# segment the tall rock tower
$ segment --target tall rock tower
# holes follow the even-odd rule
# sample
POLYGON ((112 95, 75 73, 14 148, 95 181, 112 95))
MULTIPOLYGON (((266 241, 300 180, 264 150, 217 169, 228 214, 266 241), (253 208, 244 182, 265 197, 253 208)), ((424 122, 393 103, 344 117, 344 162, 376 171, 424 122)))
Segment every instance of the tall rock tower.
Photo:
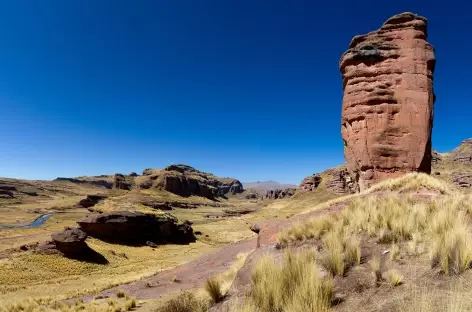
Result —
POLYGON ((403 13, 391 17, 377 30, 365 35, 355 36, 340 61, 340 70, 342 74, 344 94, 342 108, 342 134, 346 164, 350 174, 358 183, 361 191, 375 182, 414 171, 431 173, 431 136, 433 121, 433 109, 435 98, 433 90, 433 75, 435 64, 434 47, 427 42, 427 22, 425 18, 411 13, 403 13))

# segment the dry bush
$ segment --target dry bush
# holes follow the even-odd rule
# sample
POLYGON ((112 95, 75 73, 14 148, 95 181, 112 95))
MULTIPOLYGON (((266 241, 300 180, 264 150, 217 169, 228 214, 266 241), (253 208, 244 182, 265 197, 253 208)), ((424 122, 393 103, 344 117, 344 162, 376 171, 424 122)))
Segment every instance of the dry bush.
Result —
POLYGON ((332 290, 333 284, 330 278, 322 279, 315 263, 315 256, 313 251, 303 251, 297 254, 287 251, 284 260, 282 264, 277 264, 268 256, 261 259, 256 265, 253 272, 252 281, 253 286, 251 292, 246 299, 244 307, 238 307, 238 311, 258 311, 262 312, 283 311, 294 311, 319 312, 328 311, 332 295, 332 290))
POLYGON ((208 309, 208 304, 205 300, 197 298, 193 293, 189 292, 183 292, 177 297, 166 302, 165 305, 157 309, 156 312, 206 312, 208 309))

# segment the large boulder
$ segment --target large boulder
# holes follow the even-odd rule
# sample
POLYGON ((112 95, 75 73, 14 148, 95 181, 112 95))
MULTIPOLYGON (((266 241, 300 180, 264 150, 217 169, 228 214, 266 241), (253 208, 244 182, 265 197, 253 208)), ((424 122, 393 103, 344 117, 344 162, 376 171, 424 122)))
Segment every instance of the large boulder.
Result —
POLYGON ((78 255, 82 253, 88 247, 85 241, 87 237, 87 233, 77 228, 66 227, 63 231, 58 232, 51 234, 52 240, 56 247, 56 249, 67 255, 78 255))
POLYGON ((169 214, 164 214, 160 215, 143 213, 135 211, 121 211, 117 212, 107 212, 100 214, 93 214, 78 222, 80 229, 89 235, 107 241, 134 244, 144 244, 148 241, 159 243, 171 242, 172 243, 186 243, 196 241, 190 222, 179 223, 175 217, 169 214))
POLYGON ((347 168, 362 190, 380 180, 391 178, 413 171, 431 173, 431 135, 433 119, 433 107, 435 100, 433 89, 433 75, 435 64, 434 47, 427 42, 427 23, 425 18, 411 13, 402 13, 389 18, 378 30, 365 35, 355 36, 340 61, 340 70, 342 74, 344 93, 342 109, 342 135, 347 168))
POLYGON ((105 195, 87 195, 87 197, 86 198, 79 201, 78 206, 84 208, 88 208, 94 206, 102 201, 108 197, 105 195))

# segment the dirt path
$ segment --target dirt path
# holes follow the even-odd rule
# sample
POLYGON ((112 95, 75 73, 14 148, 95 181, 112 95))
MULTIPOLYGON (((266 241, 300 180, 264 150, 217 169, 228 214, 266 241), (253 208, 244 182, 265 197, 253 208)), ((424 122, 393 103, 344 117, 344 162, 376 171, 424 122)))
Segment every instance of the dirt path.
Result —
MULTIPOLYGON (((114 296, 119 288, 128 294, 142 300, 159 298, 166 295, 179 291, 202 287, 207 279, 214 274, 221 273, 227 270, 235 259, 238 254, 252 252, 256 246, 256 239, 255 239, 246 240, 224 247, 187 263, 165 271, 160 272, 153 276, 137 281, 131 283, 125 284, 104 291, 99 295, 106 296, 114 296), (172 282, 173 277, 177 278, 178 282, 172 282)), ((313 217, 339 211, 342 207, 342 204, 337 204, 328 208, 302 215, 297 215, 285 220, 267 220, 259 223, 262 229, 260 233, 261 237, 261 245, 267 245, 274 244, 278 233, 292 224, 313 217)), ((93 298, 90 296, 85 298, 87 301, 93 298)))

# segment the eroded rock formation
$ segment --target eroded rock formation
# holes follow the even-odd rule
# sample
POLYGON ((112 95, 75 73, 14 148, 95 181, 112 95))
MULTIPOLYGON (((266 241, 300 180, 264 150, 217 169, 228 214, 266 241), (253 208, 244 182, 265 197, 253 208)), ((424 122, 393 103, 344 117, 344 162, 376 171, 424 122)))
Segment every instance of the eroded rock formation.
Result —
POLYGON ((340 167, 331 168, 324 171, 320 173, 316 173, 306 178, 301 182, 300 187, 301 190, 306 192, 310 191, 314 191, 319 188, 322 182, 325 181, 323 186, 325 190, 338 194, 347 194, 356 192, 358 189, 356 182, 352 179, 347 170, 345 166, 338 166, 340 167))
POLYGON ((229 194, 235 194, 242 193, 244 190, 240 181, 232 178, 221 178, 209 173, 199 171, 192 167, 185 165, 171 165, 161 170, 155 169, 145 169, 142 176, 136 178, 139 187, 144 189, 153 188, 162 189, 181 196, 188 196, 195 195, 213 199, 218 196, 223 196, 229 194))
POLYGON ((169 214, 156 215, 154 214, 147 214, 135 211, 120 211, 118 212, 107 212, 100 214, 90 215, 83 220, 78 222, 80 229, 89 235, 107 241, 134 244, 144 244, 148 241, 159 243, 171 242, 176 243, 186 243, 195 241, 195 237, 190 222, 179 223, 175 217, 169 214))
POLYGON ((450 156, 451 156, 453 162, 460 164, 472 165, 472 137, 461 142, 460 146, 450 152, 450 156))
POLYGON ((63 253, 69 255, 77 255, 83 252, 87 247, 87 245, 85 241, 88 235, 83 231, 77 228, 66 227, 64 230, 52 234, 52 240, 56 248, 63 253))
POLYGON ((266 193, 265 198, 268 199, 279 199, 286 198, 290 197, 294 195, 297 189, 295 188, 285 188, 287 189, 282 189, 268 190, 266 193))
POLYGON ((433 106, 435 99, 433 88, 433 75, 435 64, 434 47, 427 42, 427 24, 426 19, 411 13, 402 13, 387 20, 379 30, 363 35, 355 36, 340 61, 340 70, 342 74, 344 93, 342 109, 342 134, 346 164, 351 176, 358 182, 361 190, 380 180, 395 177, 411 171, 431 172, 431 135, 433 115, 433 106))

